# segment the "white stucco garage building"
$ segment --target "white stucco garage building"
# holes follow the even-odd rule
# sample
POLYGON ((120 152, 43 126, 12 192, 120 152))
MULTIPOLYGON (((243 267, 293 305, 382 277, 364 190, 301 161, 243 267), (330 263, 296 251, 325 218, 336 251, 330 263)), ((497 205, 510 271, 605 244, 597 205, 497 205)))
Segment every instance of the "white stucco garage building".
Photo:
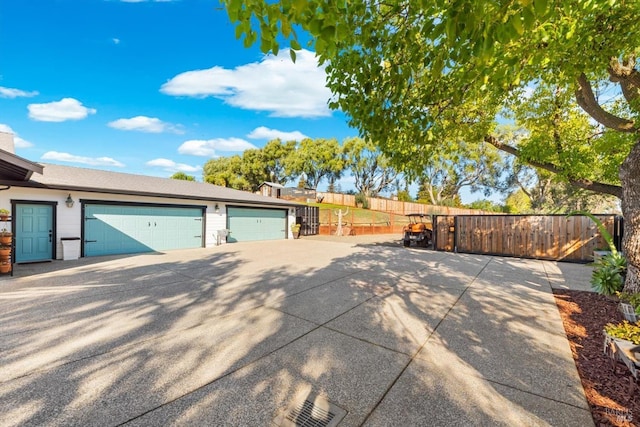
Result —
POLYGON ((120 254, 215 246, 219 240, 229 242, 292 238, 289 225, 295 221, 295 203, 209 184, 33 162, 15 155, 12 135, 0 133, 0 208, 10 209, 12 220, 0 224, 0 229, 6 228, 14 233, 14 261, 20 263, 62 258, 62 239, 79 238, 81 256, 120 254), (218 239, 219 230, 230 230, 227 239, 218 239))

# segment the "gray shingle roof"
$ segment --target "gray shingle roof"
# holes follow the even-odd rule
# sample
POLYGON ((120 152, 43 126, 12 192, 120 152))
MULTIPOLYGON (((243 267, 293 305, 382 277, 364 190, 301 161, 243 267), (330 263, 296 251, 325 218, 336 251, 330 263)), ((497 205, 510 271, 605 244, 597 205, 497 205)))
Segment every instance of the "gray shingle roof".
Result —
POLYGON ((12 182, 11 185, 18 186, 96 192, 100 193, 121 194, 203 200, 283 206, 295 206, 300 204, 288 201, 205 183, 107 171, 42 163, 43 168, 43 174, 33 174, 30 180, 26 182, 12 182))

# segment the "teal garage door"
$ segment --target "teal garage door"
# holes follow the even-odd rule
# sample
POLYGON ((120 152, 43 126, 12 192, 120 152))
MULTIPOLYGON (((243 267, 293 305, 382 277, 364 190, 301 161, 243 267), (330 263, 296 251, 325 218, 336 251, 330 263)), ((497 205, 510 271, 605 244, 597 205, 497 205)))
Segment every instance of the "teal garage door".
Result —
POLYGON ((93 256, 119 254, 127 254, 176 249, 197 248, 203 246, 203 208, 161 206, 84 204, 84 256, 93 256))
POLYGON ((286 230, 286 224, 287 210, 277 209, 227 207, 227 213, 228 229, 231 231, 226 241, 233 242, 285 239, 287 235, 286 230))

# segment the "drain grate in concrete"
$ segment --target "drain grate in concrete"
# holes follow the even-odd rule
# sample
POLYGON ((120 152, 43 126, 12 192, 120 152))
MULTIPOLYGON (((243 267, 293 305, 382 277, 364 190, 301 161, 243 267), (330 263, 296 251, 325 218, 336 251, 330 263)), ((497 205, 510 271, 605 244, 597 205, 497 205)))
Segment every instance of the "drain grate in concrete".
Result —
POLYGON ((276 425, 282 427, 335 427, 345 417, 347 412, 343 409, 329 402, 325 399, 315 394, 311 394, 305 398, 297 401, 275 420, 276 425))

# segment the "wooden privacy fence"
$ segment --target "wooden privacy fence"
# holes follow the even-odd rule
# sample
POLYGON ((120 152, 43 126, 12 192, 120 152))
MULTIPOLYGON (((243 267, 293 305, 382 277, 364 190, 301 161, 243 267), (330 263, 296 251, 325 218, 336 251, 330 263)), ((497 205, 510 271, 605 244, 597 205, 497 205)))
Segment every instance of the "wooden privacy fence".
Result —
MULTIPOLYGON (((430 205, 421 203, 407 202, 402 201, 368 197, 368 207, 370 210, 391 213, 398 215, 405 215, 411 213, 418 213, 432 215, 456 215, 491 214, 493 213, 479 210, 430 205)), ((347 206, 356 206, 355 196, 351 195, 335 193, 318 193, 317 198, 322 199, 322 203, 333 204, 347 206)))
MULTIPOLYGON (((478 254, 484 254, 579 262, 592 262, 594 250, 607 249, 607 244, 600 234, 596 225, 591 219, 585 216, 543 215, 459 215, 457 216, 435 216, 434 221, 435 234, 434 245, 436 250, 478 254)), ((621 217, 614 215, 594 215, 603 223, 618 245, 621 240, 623 224, 621 217)))

